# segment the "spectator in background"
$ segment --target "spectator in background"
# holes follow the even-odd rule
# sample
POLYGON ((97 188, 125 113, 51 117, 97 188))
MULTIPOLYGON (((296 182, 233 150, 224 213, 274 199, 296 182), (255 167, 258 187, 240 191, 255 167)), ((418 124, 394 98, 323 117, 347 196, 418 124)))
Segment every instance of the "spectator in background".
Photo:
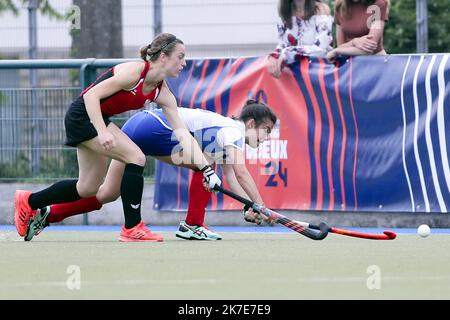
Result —
POLYGON ((298 60, 303 56, 316 56, 325 57, 328 52, 332 50, 332 25, 333 19, 330 13, 330 8, 320 0, 279 0, 278 11, 280 19, 277 24, 278 32, 278 44, 274 52, 269 55, 267 67, 270 74, 276 78, 280 77, 283 68, 286 64, 290 64, 298 60))
POLYGON ((355 56, 356 55, 386 54, 383 45, 383 36, 385 23, 388 19, 388 14, 389 0, 336 0, 334 7, 336 30, 337 47, 328 53, 327 57, 331 62, 339 55, 355 56))

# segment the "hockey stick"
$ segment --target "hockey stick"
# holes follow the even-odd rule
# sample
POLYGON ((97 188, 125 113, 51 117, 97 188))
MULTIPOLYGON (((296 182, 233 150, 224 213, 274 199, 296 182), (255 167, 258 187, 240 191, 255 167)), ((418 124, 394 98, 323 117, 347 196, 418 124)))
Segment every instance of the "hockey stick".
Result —
POLYGON ((319 224, 317 230, 313 230, 295 220, 292 220, 274 211, 257 204, 250 200, 244 198, 228 190, 223 189, 222 187, 216 185, 214 189, 221 192, 234 199, 242 203, 251 207, 254 211, 258 212, 271 219, 275 222, 283 225, 293 230, 294 231, 314 240, 321 240, 325 238, 328 234, 330 228, 323 222, 319 224))
MULTIPOLYGON (((373 234, 360 232, 341 229, 330 227, 329 228, 329 232, 348 236, 366 239, 375 240, 393 240, 396 238, 396 234, 394 232, 390 231, 384 231, 383 234, 373 234)), ((320 229, 320 225, 309 224, 309 223, 297 221, 296 222, 308 228, 315 229, 320 229)))

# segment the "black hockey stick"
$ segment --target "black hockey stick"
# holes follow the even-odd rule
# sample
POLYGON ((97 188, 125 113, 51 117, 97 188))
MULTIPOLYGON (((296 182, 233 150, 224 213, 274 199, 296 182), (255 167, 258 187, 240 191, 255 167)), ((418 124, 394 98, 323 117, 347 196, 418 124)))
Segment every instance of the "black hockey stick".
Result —
POLYGON ((214 189, 221 192, 226 195, 242 203, 251 207, 255 211, 271 219, 275 222, 283 225, 293 230, 294 231, 314 240, 321 240, 325 238, 328 234, 330 228, 323 222, 319 224, 319 230, 314 230, 307 227, 298 222, 299 221, 292 220, 284 216, 283 215, 265 207, 255 203, 236 194, 231 191, 224 189, 220 186, 215 185, 214 189))
MULTIPOLYGON (((355 231, 335 228, 330 226, 329 231, 329 232, 347 236, 373 240, 393 240, 396 238, 396 234, 394 232, 387 230, 384 231, 383 234, 374 234, 355 231)), ((300 224, 306 227, 313 229, 320 229, 320 226, 298 221, 296 221, 300 224)))

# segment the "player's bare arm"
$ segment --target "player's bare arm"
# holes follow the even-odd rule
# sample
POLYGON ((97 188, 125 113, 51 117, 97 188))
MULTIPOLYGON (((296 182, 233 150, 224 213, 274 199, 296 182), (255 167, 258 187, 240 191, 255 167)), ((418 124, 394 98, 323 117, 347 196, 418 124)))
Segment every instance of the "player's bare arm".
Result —
POLYGON ((244 153, 240 150, 232 146, 227 146, 226 149, 228 161, 230 162, 237 180, 242 188, 254 203, 263 204, 263 200, 251 175, 246 167, 245 162, 245 158, 244 153))

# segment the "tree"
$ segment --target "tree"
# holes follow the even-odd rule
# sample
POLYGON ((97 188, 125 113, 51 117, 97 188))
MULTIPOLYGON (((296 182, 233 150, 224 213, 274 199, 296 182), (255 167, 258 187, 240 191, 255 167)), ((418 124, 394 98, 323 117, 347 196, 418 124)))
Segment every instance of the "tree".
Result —
MULTIPOLYGON (((386 23, 384 35, 384 47, 389 54, 412 53, 416 53, 416 0, 390 0, 389 21, 386 23)), ((430 53, 445 52, 450 52, 450 38, 448 35, 450 31, 450 18, 449 5, 448 1, 436 1, 428 0, 428 40, 430 53)), ((332 8, 335 0, 326 1, 332 8)))
MULTIPOLYGON (((64 19, 64 15, 63 15, 54 9, 50 4, 50 0, 38 0, 38 8, 42 14, 51 17, 58 19, 64 19)), ((16 4, 13 0, 0 0, 0 14, 5 11, 7 11, 12 12, 16 17, 19 13, 19 9, 16 4)), ((22 5, 24 5, 24 6, 29 4, 30 0, 21 0, 22 5)))
POLYGON ((428 5, 429 15, 429 19, 431 22, 429 25, 429 52, 439 52, 446 53, 450 52, 450 39, 449 35, 450 29, 450 18, 449 20, 450 12, 449 7, 450 3, 447 1, 429 1, 428 5))
POLYGON ((76 58, 87 58, 91 57, 98 58, 119 58, 123 57, 122 31, 122 9, 121 0, 98 1, 86 0, 73 0, 73 4, 79 8, 80 18, 80 28, 76 29, 72 29, 71 33, 72 37, 72 56, 76 58))
POLYGON ((384 37, 384 46, 387 52, 391 54, 402 53, 416 53, 416 0, 397 0, 391 2, 389 13, 389 21, 386 23, 384 37))
MULTIPOLYGON (((391 2, 391 5, 388 23, 386 25, 384 42, 386 49, 389 53, 416 53, 416 0, 396 0, 391 2)), ((450 52, 450 38, 448 34, 450 30, 449 5, 443 1, 432 1, 428 0, 428 34, 429 52, 433 53, 440 52, 450 52)))
MULTIPOLYGON (((72 47, 72 56, 79 58, 93 57, 98 58, 118 58, 123 56, 122 33, 122 11, 121 0, 98 1, 82 0, 73 0, 73 5, 80 9, 80 28, 76 29, 72 29, 71 33, 73 42, 72 47)), ((38 6, 38 10, 44 15, 58 19, 73 19, 73 13, 63 14, 54 9, 51 5, 49 0, 37 0, 38 6)), ((18 1, 10 0, 0 0, 0 13, 8 11, 16 15, 19 15, 18 1)), ((31 0, 19 0, 21 4, 27 7, 31 0)))

